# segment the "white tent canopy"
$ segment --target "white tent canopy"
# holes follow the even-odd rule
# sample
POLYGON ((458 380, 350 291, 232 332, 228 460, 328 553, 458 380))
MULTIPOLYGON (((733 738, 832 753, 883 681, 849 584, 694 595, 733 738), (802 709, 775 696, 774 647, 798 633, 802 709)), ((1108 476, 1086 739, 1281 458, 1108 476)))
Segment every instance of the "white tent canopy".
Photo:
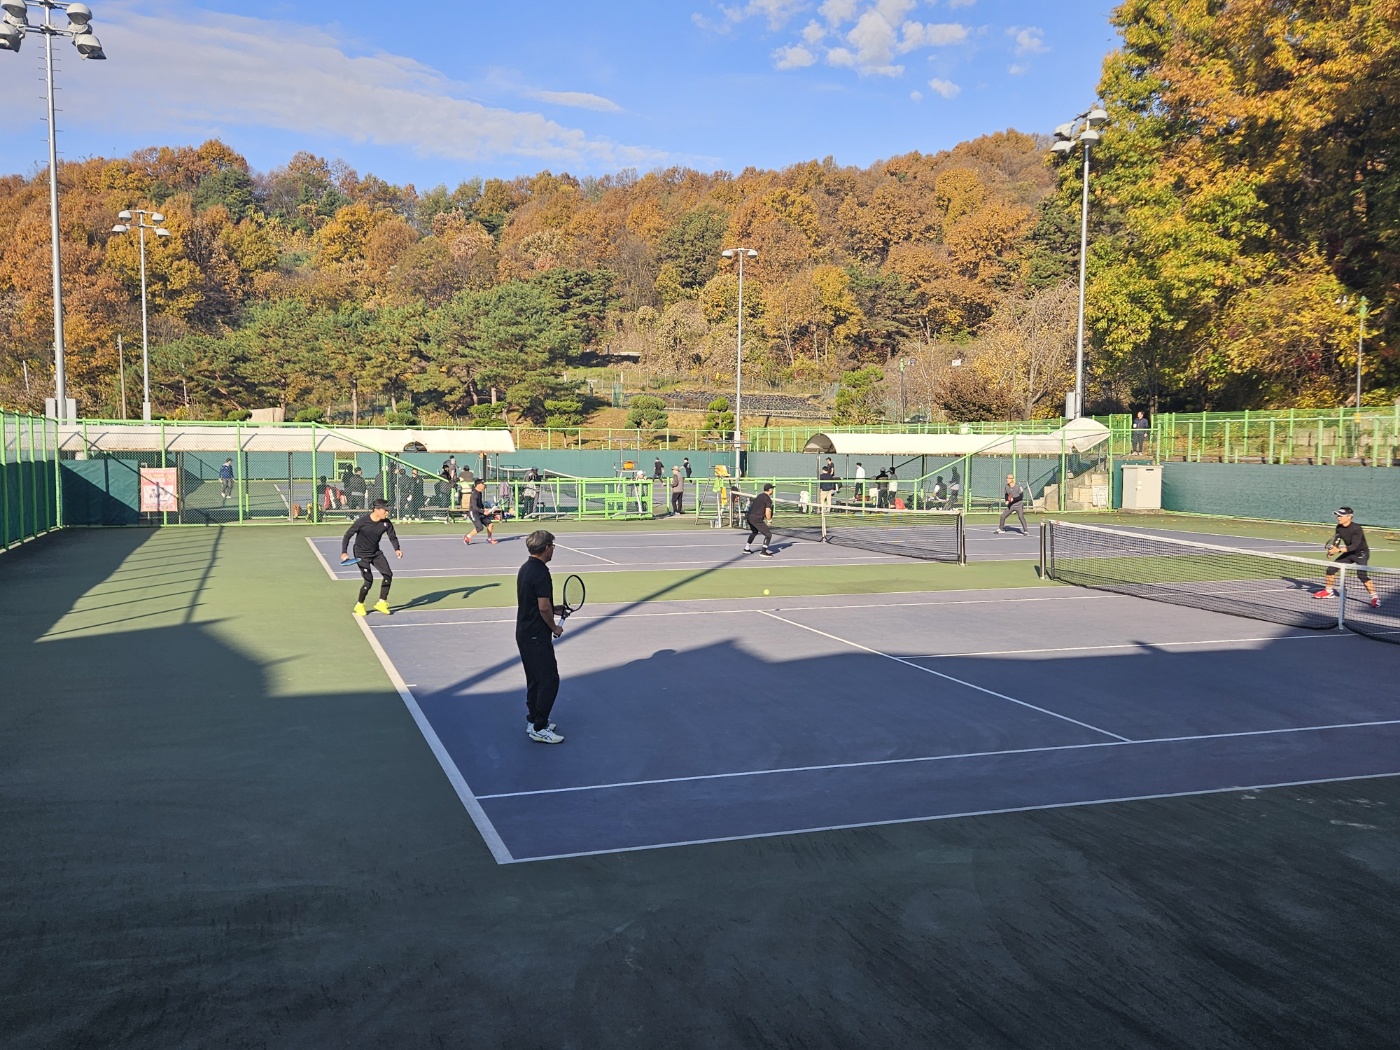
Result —
POLYGON ((58 429, 59 447, 68 452, 134 452, 166 450, 170 452, 371 452, 399 454, 408 449, 439 453, 490 454, 515 452, 512 433, 505 429, 470 429, 442 430, 306 427, 247 424, 204 425, 173 423, 59 425, 58 429))
POLYGON ((1086 451, 1106 442, 1111 434, 1108 428, 1092 419, 1079 418, 1052 432, 1040 434, 953 433, 949 434, 875 433, 832 431, 814 434, 806 443, 803 452, 829 455, 836 454, 875 456, 924 456, 948 459, 971 455, 1052 455, 1086 451))

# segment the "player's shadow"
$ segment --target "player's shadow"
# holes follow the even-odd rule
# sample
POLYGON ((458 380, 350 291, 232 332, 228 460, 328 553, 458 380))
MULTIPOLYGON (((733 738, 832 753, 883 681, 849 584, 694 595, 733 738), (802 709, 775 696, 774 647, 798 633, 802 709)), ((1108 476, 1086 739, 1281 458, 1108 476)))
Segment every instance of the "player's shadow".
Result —
POLYGON ((478 592, 500 586, 499 582, 486 583, 488 584, 473 585, 462 588, 453 588, 432 592, 417 596, 398 606, 396 611, 405 611, 435 605, 447 599, 460 596, 463 601, 468 600, 478 592))

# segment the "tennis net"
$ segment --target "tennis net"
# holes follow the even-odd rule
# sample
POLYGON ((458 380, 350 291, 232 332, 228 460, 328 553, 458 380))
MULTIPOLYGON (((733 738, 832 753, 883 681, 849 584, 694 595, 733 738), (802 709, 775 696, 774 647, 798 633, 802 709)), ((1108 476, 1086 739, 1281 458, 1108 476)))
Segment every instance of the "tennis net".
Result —
MULTIPOLYGON (((819 501, 813 502, 774 499, 771 526, 776 536, 833 544, 914 559, 966 564, 964 519, 961 511, 884 509, 859 503, 834 503, 826 507, 819 501)), ((735 490, 732 501, 732 525, 747 529, 747 511, 755 495, 735 490)))
POLYGON ((1062 582, 1189 607, 1310 629, 1345 629, 1385 641, 1400 642, 1400 570, 1339 564, 1282 554, 1219 546, 1106 527, 1050 520, 1041 525, 1041 575, 1062 582), (1322 601, 1312 596, 1323 589, 1328 569, 1335 570, 1334 597, 1322 601), (1375 587, 1380 606, 1374 607, 1363 576, 1375 587))

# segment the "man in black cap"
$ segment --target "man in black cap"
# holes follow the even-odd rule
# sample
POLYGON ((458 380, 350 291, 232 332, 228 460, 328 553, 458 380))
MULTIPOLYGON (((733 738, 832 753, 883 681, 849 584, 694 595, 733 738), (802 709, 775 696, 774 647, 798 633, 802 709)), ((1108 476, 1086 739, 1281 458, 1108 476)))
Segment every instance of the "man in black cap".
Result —
MULTIPOLYGON (((1380 602, 1375 585, 1370 579, 1366 569, 1369 559, 1369 547, 1362 527, 1353 521, 1353 508, 1344 505, 1334 512, 1337 519, 1337 530, 1327 549, 1327 553, 1334 556, 1334 563, 1357 565, 1356 576, 1370 596, 1370 606, 1378 609, 1380 602)), ((1333 566, 1328 567, 1323 588, 1312 595, 1317 599, 1330 599, 1336 595, 1333 586, 1339 571, 1333 566)))
POLYGON ((759 535, 763 535, 763 543, 759 555, 765 557, 772 557, 773 553, 770 549, 772 534, 770 525, 773 511, 772 493, 774 486, 770 483, 764 485, 761 493, 750 501, 746 517, 750 533, 743 549, 744 553, 753 553, 752 542, 759 535))

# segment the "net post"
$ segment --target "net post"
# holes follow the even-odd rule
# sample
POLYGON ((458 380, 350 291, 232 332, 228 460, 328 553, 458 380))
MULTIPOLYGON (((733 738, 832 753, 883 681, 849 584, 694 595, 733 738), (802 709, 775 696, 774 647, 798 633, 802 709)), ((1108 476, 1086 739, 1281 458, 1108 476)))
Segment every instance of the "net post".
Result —
POLYGON ((965 566, 967 562, 965 519, 963 515, 959 514, 956 520, 958 555, 958 559, 957 564, 965 566))
POLYGON ((1349 566, 1345 564, 1336 565, 1339 575, 1337 584, 1338 606, 1337 629, 1341 630, 1345 629, 1346 594, 1347 588, 1347 574, 1349 566))
POLYGON ((1043 582, 1047 577, 1047 563, 1046 559, 1047 551, 1047 536, 1049 525, 1048 521, 1041 521, 1039 531, 1039 577, 1043 582))

